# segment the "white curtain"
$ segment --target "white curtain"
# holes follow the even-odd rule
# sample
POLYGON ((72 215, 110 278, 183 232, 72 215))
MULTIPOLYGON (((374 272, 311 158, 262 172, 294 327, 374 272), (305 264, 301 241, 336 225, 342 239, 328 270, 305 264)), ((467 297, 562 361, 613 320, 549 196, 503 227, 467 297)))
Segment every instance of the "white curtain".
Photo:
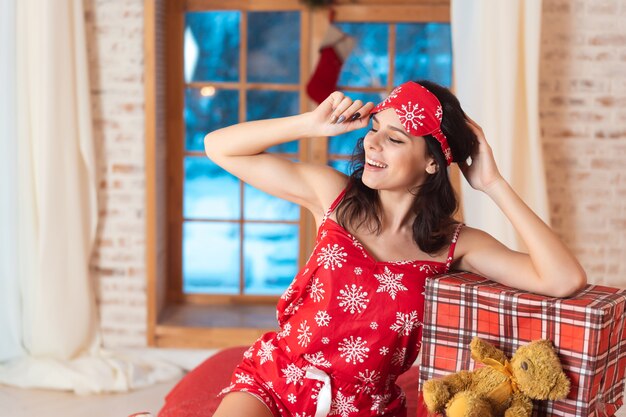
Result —
POLYGON ((15 56, 16 52, 14 39, 15 29, 15 5, 12 0, 0 0, 0 64, 0 97, 0 333, 0 362, 22 355, 24 351, 20 342, 20 330, 21 326, 19 298, 15 296, 18 292, 19 286, 17 272, 16 246, 17 234, 17 206, 15 199, 17 192, 17 164, 16 160, 17 150, 16 92, 15 88, 16 82, 15 56))
MULTIPOLYGON (((455 91, 467 114, 483 128, 488 142, 491 146, 500 172, 520 196, 542 220, 549 224, 549 210, 539 125, 539 108, 538 97, 541 14, 541 0, 452 0, 451 7, 454 83, 455 91)), ((504 215, 488 196, 471 188, 465 180, 462 189, 465 222, 469 225, 486 231, 512 249, 525 250, 523 243, 504 215)))
POLYGON ((2 331, 0 338, 0 382, 23 387, 53 388, 85 393, 123 391, 180 376, 180 368, 165 362, 145 359, 106 351, 101 348, 96 302, 88 265, 92 252, 98 220, 94 153, 83 5, 81 0, 40 1, 36 0, 0 0, 0 51, 4 69, 0 76, 1 145, 0 162, 1 175, 0 248, 0 323, 2 331))

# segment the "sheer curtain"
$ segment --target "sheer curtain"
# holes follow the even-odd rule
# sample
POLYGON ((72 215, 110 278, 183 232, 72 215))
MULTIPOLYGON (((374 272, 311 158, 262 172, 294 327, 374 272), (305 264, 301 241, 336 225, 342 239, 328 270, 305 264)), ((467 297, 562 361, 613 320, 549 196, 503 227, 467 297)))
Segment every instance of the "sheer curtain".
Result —
POLYGON ((17 253, 17 204, 16 200, 17 190, 17 142, 16 97, 15 20, 15 0, 0 0, 0 63, 0 91, 4 92, 0 96, 0 328, 2 332, 0 339, 0 362, 16 357, 24 354, 20 337, 21 320, 20 315, 20 299, 16 296, 19 292, 17 253))
POLYGON ((115 391, 123 391, 179 376, 180 368, 162 361, 136 357, 106 351, 101 348, 96 302, 88 267, 94 242, 98 217, 97 208, 95 166, 83 6, 81 1, 1 0, 0 51, 4 69, 0 74, 1 91, 0 112, 2 131, 0 159, 1 179, 0 243, 1 247, 0 312, 0 382, 17 386, 65 389, 81 393, 115 391))
MULTIPOLYGON (((453 47, 454 84, 456 92, 468 115, 481 125, 490 144, 501 173, 521 197, 543 221, 549 224, 549 211, 539 127, 538 89, 541 16, 541 0, 452 0, 451 8, 452 12, 451 20, 453 47)), ((470 225, 486 231, 511 248, 518 250, 526 249, 509 222, 496 205, 485 194, 475 191, 464 180, 462 190, 465 221, 470 225)))

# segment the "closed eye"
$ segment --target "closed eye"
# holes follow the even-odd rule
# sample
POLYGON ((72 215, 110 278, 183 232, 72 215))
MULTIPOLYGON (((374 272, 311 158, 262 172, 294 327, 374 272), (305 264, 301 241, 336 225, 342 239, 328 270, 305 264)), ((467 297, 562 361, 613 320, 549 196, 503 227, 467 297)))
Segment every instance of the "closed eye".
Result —
MULTIPOLYGON (((390 142, 399 144, 404 143, 404 141, 393 139, 395 138, 388 137, 389 141, 392 141, 390 142)), ((378 131, 373 128, 370 128, 370 131, 374 132, 374 133, 378 131)))

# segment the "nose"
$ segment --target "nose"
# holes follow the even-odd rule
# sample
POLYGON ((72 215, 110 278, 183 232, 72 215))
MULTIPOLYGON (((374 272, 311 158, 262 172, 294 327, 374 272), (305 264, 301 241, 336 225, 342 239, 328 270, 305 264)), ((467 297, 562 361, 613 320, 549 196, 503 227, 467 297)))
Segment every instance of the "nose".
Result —
POLYGON ((376 132, 371 131, 365 136, 364 140, 364 144, 366 149, 375 150, 380 150, 381 148, 381 144, 380 137, 381 139, 380 131, 376 132))

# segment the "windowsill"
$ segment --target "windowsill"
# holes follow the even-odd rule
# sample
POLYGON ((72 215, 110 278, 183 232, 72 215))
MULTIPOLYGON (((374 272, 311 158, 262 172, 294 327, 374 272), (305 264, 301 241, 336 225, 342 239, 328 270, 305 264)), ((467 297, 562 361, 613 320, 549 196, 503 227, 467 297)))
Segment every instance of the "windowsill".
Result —
POLYGON ((272 305, 212 305, 174 304, 166 307, 160 318, 155 330, 155 346, 162 347, 197 348, 210 349, 244 345, 251 345, 259 337, 266 332, 279 330, 276 318, 276 307, 272 305))
POLYGON ((278 324, 276 318, 276 307, 272 305, 205 305, 183 304, 176 304, 167 306, 163 313, 159 324, 180 327, 230 328, 255 328, 259 329, 272 328, 278 328, 278 324))

